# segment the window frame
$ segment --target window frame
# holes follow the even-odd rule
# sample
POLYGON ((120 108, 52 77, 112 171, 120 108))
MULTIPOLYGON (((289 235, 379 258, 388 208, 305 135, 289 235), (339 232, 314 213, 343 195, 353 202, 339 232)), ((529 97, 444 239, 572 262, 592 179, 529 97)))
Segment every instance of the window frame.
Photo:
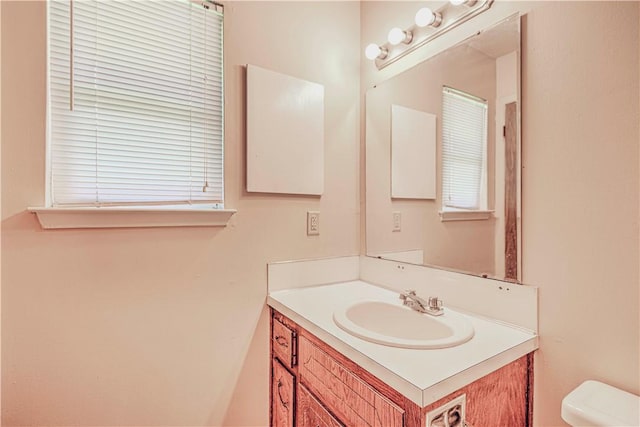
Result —
POLYGON ((442 197, 439 214, 442 221, 485 220, 493 217, 493 210, 488 209, 488 154, 489 132, 489 101, 464 91, 447 86, 443 86, 442 95, 442 105, 443 109, 441 147, 441 160, 442 170, 440 191, 442 197), (471 208, 467 208, 451 206, 446 204, 445 178, 444 177, 446 159, 444 153, 445 140, 444 129, 445 124, 444 111, 445 96, 456 96, 464 100, 476 103, 481 103, 485 105, 484 124, 484 132, 481 150, 482 155, 478 196, 478 202, 476 206, 471 208))
MULTIPOLYGON (((52 144, 50 139, 51 125, 50 83, 49 36, 50 32, 49 9, 47 7, 47 123, 45 203, 45 207, 29 207, 29 211, 36 214, 43 228, 96 228, 202 226, 225 226, 236 210, 224 208, 225 194, 224 151, 225 145, 224 122, 224 77, 221 81, 222 91, 220 103, 222 127, 221 154, 222 172, 221 176, 222 184, 222 202, 208 202, 176 204, 171 203, 151 204, 120 204, 112 206, 100 205, 53 205, 51 173, 51 154, 52 144)), ((222 15, 222 36, 224 41, 224 18, 223 5, 207 0, 202 1, 182 0, 203 5, 208 8, 215 7, 215 11, 222 15)), ((224 42, 222 40, 221 71, 224 76, 224 42)))

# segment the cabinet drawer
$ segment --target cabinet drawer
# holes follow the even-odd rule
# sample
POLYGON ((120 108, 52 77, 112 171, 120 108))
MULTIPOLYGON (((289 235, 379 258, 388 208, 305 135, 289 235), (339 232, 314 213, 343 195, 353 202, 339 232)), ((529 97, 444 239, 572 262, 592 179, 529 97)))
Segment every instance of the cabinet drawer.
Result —
POLYGON ((272 346, 274 354, 283 364, 289 368, 293 368, 297 363, 297 347, 296 332, 286 326, 278 320, 274 318, 273 320, 272 339, 272 346))
POLYGON ((292 374, 286 370, 278 360, 272 358, 272 395, 271 426, 276 427, 294 427, 294 422, 295 380, 292 374))
POLYGON ((298 383, 297 398, 297 406, 296 411, 298 427, 344 427, 342 423, 341 423, 326 410, 322 405, 305 387, 298 383))
POLYGON ((326 407, 346 424, 352 426, 389 427, 402 427, 404 423, 404 411, 331 357, 303 336, 301 336, 298 345, 300 363, 298 369, 300 381, 315 395, 324 403, 326 407))

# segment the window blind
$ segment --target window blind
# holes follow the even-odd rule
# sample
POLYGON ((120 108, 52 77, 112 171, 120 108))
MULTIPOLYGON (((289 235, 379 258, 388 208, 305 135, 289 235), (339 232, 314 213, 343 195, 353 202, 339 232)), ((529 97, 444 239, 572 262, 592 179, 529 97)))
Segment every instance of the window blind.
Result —
POLYGON ((485 209, 486 201, 484 200, 486 181, 487 111, 487 101, 451 88, 443 87, 442 147, 442 163, 443 207, 463 209, 485 209))
POLYGON ((221 8, 213 4, 177 0, 150 2, 128 1, 54 0, 49 2, 49 137, 51 193, 53 205, 127 205, 198 203, 223 203, 223 18, 221 8))

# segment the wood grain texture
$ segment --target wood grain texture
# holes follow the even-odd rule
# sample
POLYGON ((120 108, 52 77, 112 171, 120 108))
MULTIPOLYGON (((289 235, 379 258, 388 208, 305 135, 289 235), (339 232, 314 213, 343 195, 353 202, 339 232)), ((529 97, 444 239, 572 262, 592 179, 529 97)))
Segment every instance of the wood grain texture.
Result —
MULTIPOLYGON (((425 427, 427 412, 462 394, 467 394, 467 409, 466 420, 470 427, 527 427, 532 425, 531 411, 532 401, 533 355, 529 354, 443 398, 423 409, 309 332, 273 309, 273 324, 281 324, 297 333, 299 363, 288 371, 274 359, 281 369, 290 376, 292 383, 297 381, 296 407, 300 407, 302 381, 307 392, 324 409, 329 407, 329 413, 346 426, 366 426, 387 427, 401 425, 408 427, 425 427), (314 356, 305 365, 301 348, 307 348, 304 352, 308 354, 311 347, 314 356), (398 411, 404 413, 398 422, 398 411), (337 411, 332 405, 342 408, 342 412, 337 411), (379 408, 391 408, 388 412, 379 408)), ((277 381, 274 368, 271 395, 273 412, 284 412, 278 406, 277 381)), ((329 420, 318 414, 319 408, 313 416, 307 415, 306 419, 317 421, 315 425, 322 426, 329 420)), ((294 421, 299 425, 305 425, 301 415, 296 414, 294 421)), ((272 348, 272 355, 275 359, 275 352, 272 348)))
POLYGON ((296 331, 288 327, 278 320, 274 318, 272 326, 272 350, 275 356, 288 368, 293 368, 297 361, 296 331))
POLYGON ((526 404, 527 422, 526 427, 533 426, 533 399, 534 383, 534 374, 533 370, 534 368, 533 353, 529 353, 526 357, 527 357, 527 376, 528 374, 527 383, 527 399, 526 404))
POLYGON ((518 275, 517 262, 518 258, 517 235, 517 200, 518 196, 517 186, 518 182, 517 177, 517 104, 515 102, 505 105, 505 275, 506 279, 516 281, 518 275))
POLYGON ((426 414, 432 410, 463 394, 466 394, 466 421, 470 426, 481 427, 525 427, 530 425, 527 405, 529 377, 529 363, 528 356, 524 356, 504 367, 423 408, 423 418, 422 425, 426 424, 426 414))
POLYGON ((348 425, 359 426, 384 427, 402 427, 404 423, 404 411, 375 390, 344 367, 303 336, 298 341, 300 358, 299 371, 300 382, 309 388, 333 412, 348 425))
MULTIPOLYGON (((331 358, 335 360, 354 375, 370 386, 371 389, 376 391, 404 410, 404 426, 421 426, 421 408, 396 390, 372 374, 362 367, 346 357, 342 354, 303 328, 298 327, 299 337, 303 337, 320 349, 331 358)), ((286 319, 285 322, 290 320, 286 319)))
POLYGON ((344 427, 344 425, 337 420, 304 386, 299 383, 297 390, 296 418, 298 427, 344 427))
POLYGON ((275 310, 276 309, 271 308, 272 314, 273 319, 276 320, 284 325, 290 329, 294 331, 298 331, 302 329, 298 324, 282 314, 275 310))
POLYGON ((275 427, 293 427, 295 418, 295 380, 293 375, 287 371, 278 360, 272 358, 272 381, 271 394, 272 398, 271 411, 271 425, 275 427))

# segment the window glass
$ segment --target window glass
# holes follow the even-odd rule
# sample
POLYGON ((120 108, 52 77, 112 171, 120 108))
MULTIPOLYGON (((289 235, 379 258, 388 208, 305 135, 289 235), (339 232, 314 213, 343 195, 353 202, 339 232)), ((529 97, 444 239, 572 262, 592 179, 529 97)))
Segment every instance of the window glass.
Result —
POLYGON ((223 21, 222 8, 212 3, 197 3, 184 0, 170 0, 153 2, 129 1, 54 0, 49 2, 49 134, 51 200, 53 205, 123 205, 213 203, 223 206, 223 21))
POLYGON ((486 186, 487 114, 488 104, 486 100, 474 96, 448 87, 443 87, 442 147, 442 186, 443 208, 474 210, 486 209, 486 186))

